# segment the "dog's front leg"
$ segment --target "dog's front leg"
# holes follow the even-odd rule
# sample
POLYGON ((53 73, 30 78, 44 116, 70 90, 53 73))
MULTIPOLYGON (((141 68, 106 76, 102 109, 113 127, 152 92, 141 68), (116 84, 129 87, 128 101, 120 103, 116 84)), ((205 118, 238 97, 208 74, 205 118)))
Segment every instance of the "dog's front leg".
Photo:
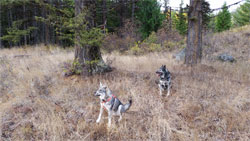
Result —
POLYGON ((162 96, 162 89, 160 84, 158 84, 160 93, 160 96, 162 96))
POLYGON ((168 91, 167 96, 171 95, 170 94, 170 88, 168 88, 168 91))
POLYGON ((103 111, 103 105, 101 103, 100 112, 98 118, 96 121, 96 123, 99 123, 100 122, 103 111))
POLYGON ((171 95, 170 94, 171 83, 169 81, 168 86, 168 91, 167 96, 171 95))
POLYGON ((113 111, 109 111, 108 114, 108 127, 112 126, 111 125, 112 112, 113 111))
POLYGON ((120 116, 118 121, 120 122, 122 119, 122 114, 120 112, 120 116))
POLYGON ((170 94, 170 89, 168 87, 168 91, 167 96, 171 95, 170 94))

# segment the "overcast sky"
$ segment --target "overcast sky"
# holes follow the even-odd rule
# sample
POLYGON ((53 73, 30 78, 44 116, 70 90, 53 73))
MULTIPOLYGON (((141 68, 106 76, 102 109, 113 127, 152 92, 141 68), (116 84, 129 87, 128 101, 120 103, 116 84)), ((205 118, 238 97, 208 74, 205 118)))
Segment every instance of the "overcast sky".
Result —
MULTIPOLYGON (((207 0, 210 4, 210 8, 213 9, 222 7, 222 6, 224 3, 225 1, 227 4, 228 5, 232 4, 239 1, 241 0, 207 0)), ((171 7, 179 7, 179 5, 181 2, 181 0, 168 0, 170 1, 169 4, 171 7)), ((236 5, 233 6, 228 9, 231 11, 235 10, 238 6, 244 2, 241 2, 240 4, 236 5)), ((189 4, 190 0, 183 0, 184 2, 184 6, 187 4, 189 4)), ((159 0, 163 2, 165 0, 159 0)))

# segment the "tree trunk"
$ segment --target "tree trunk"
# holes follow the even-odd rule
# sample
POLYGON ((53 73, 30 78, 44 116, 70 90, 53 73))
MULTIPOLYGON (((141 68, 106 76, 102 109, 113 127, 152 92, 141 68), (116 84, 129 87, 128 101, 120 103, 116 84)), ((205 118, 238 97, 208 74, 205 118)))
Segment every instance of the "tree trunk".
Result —
MULTIPOLYGON (((8 27, 11 27, 12 25, 13 20, 12 13, 12 7, 10 7, 9 10, 8 23, 8 27)), ((14 46, 13 45, 13 43, 11 42, 9 42, 10 47, 14 46)))
MULTIPOLYGON (((23 6, 23 19, 26 20, 26 8, 25 4, 26 4, 24 1, 23 6)), ((24 35, 24 44, 26 47, 27 43, 27 35, 24 35)), ((26 30, 26 23, 24 22, 23 26, 23 30, 26 30)))
POLYGON ((124 6, 124 1, 122 0, 119 1, 120 7, 120 27, 124 26, 123 25, 124 11, 123 12, 124 6))
MULTIPOLYGON (((41 42, 43 43, 47 42, 45 40, 45 22, 42 22, 41 25, 42 26, 41 35, 42 39, 41 37, 41 42)), ((45 17, 45 7, 46 6, 42 5, 41 15, 44 19, 45 17)))
MULTIPOLYGON (((78 72, 82 74, 92 75, 93 74, 106 72, 111 71, 111 68, 107 65, 104 62, 102 58, 99 46, 95 46, 83 45, 80 44, 80 37, 78 33, 76 33, 75 54, 75 59, 73 65, 74 69, 74 73, 78 72)), ((75 15, 77 16, 87 9, 88 10, 90 9, 91 3, 89 0, 75 0, 75 15)), ((94 22, 93 11, 89 11, 90 15, 88 14, 84 17, 88 22, 87 26, 87 30, 89 30, 94 27, 94 22)), ((78 29, 76 32, 80 32, 78 29)))
POLYGON ((103 0, 103 24, 104 34, 106 34, 106 30, 107 18, 107 13, 106 0, 103 0))
MULTIPOLYGON (((129 14, 128 7, 129 9, 128 0, 123 0, 123 11, 124 15, 123 13, 123 19, 125 19, 128 17, 129 14)), ((123 21, 124 21, 125 20, 123 20, 123 21)))
MULTIPOLYGON (((0 37, 2 37, 2 24, 1 23, 3 22, 0 22, 0 37)), ((2 47, 2 40, 0 38, 0 50, 2 47)), ((1 19, 1 14, 0 17, 1 19)))
POLYGON ((134 26, 134 22, 135 8, 135 0, 132 0, 132 23, 134 26))
MULTIPOLYGON (((45 45, 46 45, 50 44, 50 40, 49 31, 49 26, 46 22, 45 24, 45 45)), ((44 12, 45 16, 44 14, 45 18, 47 18, 49 14, 47 8, 45 8, 45 14, 44 12)))
POLYGON ((202 24, 201 5, 201 0, 190 0, 190 6, 188 14, 188 30, 187 41, 187 45, 185 59, 185 64, 189 65, 193 65, 201 62, 202 52, 202 24))
POLYGON ((172 30, 172 10, 170 6, 170 10, 169 23, 169 28, 171 32, 172 30))
MULTIPOLYGON (((2 47, 2 40, 0 40, 0 50, 2 47)), ((0 38, 2 36, 1 33, 1 22, 0 25, 0 38)))
MULTIPOLYGON (((34 30, 32 37, 33 35, 32 39, 33 37, 33 44, 37 44, 40 43, 40 36, 42 35, 38 35, 38 30, 34 30)), ((34 16, 39 16, 38 13, 38 9, 37 11, 38 7, 36 4, 33 9, 35 10, 33 10, 34 12, 32 18, 36 17, 34 16)), ((39 23, 38 25, 37 20, 33 20, 32 25, 32 26, 40 28, 39 23)))
POLYGON ((164 0, 164 14, 167 14, 168 10, 168 4, 169 0, 164 0))
MULTIPOLYGON (((49 43, 49 27, 47 23, 45 22, 43 22, 42 25, 43 26, 42 29, 43 41, 42 42, 46 45, 50 44, 49 43)), ((45 5, 43 5, 42 10, 42 17, 46 19, 48 15, 48 11, 45 5)))

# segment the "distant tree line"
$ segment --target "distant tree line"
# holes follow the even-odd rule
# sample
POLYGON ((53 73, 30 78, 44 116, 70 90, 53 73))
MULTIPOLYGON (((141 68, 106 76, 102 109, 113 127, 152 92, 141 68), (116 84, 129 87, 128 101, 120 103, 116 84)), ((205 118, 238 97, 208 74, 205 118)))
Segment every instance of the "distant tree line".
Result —
POLYGON ((42 43, 49 44, 53 44, 68 45, 73 43, 73 32, 70 28, 72 20, 74 16, 74 7, 73 0, 0 0, 1 28, 1 44, 6 47, 18 46, 25 45, 30 45, 42 43))
MULTIPOLYGON (((74 45, 75 35, 74 23, 75 11, 75 0, 1 0, 0 3, 1 26, 0 28, 1 46, 8 47, 26 45, 30 45, 42 43, 49 44, 57 44, 63 46, 70 46, 74 45)), ((156 31, 160 27, 163 19, 163 16, 160 10, 160 6, 156 0, 91 0, 92 8, 94 11, 93 17, 94 27, 97 27, 103 30, 103 32, 117 32, 124 24, 127 19, 131 20, 135 24, 140 25, 140 29, 142 37, 147 37, 151 31, 156 31)))
POLYGON ((233 15, 233 24, 236 26, 242 26, 250 24, 250 0, 245 0, 247 1, 238 8, 237 9, 232 15, 233 15))
MULTIPOLYGON (((0 47, 7 47, 29 45, 44 43, 45 44, 55 44, 66 47, 67 46, 73 46, 75 43, 75 0, 0 0, 0 47)), ((161 12, 161 6, 157 0, 91 0, 92 5, 90 9, 93 9, 94 27, 99 28, 103 33, 112 32, 119 34, 119 29, 123 27, 127 20, 136 25, 137 31, 141 36, 142 40, 148 37, 152 31, 156 32, 161 26, 163 21, 166 20, 171 28, 175 29, 181 34, 185 36, 187 33, 188 22, 187 15, 189 9, 188 5, 184 7, 182 2, 178 11, 171 9, 168 5, 169 0, 164 0, 164 6, 165 10, 161 12)), ((223 31, 229 29, 233 26, 242 26, 250 23, 250 0, 248 0, 243 4, 234 12, 232 14, 228 11, 228 7, 224 7, 218 14, 213 15, 208 2, 206 0, 202 0, 202 23, 203 29, 217 31, 223 31)))

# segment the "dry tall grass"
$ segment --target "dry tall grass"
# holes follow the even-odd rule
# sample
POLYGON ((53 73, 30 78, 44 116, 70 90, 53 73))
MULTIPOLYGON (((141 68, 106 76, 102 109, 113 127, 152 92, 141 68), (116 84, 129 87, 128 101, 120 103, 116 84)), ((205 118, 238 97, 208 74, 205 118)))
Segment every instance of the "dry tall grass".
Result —
MULTIPOLYGON (((172 53, 156 54, 150 54, 137 57, 128 55, 110 54, 103 56, 107 60, 112 60, 112 66, 116 68, 113 72, 107 74, 90 77, 86 77, 74 76, 66 78, 62 76, 65 62, 73 60, 73 50, 66 51, 57 48, 35 47, 37 48, 11 49, 0 50, 0 131, 2 140, 79 140, 197 140, 250 140, 250 69, 249 56, 245 55, 242 60, 240 60, 235 63, 222 63, 214 59, 205 57, 203 62, 192 70, 177 62, 172 57, 172 53), (99 111, 99 99, 93 96, 94 91, 98 88, 99 80, 107 84, 116 96, 125 104, 130 96, 133 100, 133 104, 130 110, 123 116, 123 120, 118 124, 117 118, 113 119, 112 128, 107 129, 107 115, 104 114, 101 124, 95 124, 99 111), (166 64, 168 68, 174 76, 172 93, 170 97, 159 96, 158 88, 154 81, 158 78, 154 72, 161 64, 166 64)), ((214 46, 219 51, 223 50, 216 46, 214 46)), ((208 56, 216 55, 215 51, 208 56)), ((243 49, 249 51, 249 46, 243 49)))

